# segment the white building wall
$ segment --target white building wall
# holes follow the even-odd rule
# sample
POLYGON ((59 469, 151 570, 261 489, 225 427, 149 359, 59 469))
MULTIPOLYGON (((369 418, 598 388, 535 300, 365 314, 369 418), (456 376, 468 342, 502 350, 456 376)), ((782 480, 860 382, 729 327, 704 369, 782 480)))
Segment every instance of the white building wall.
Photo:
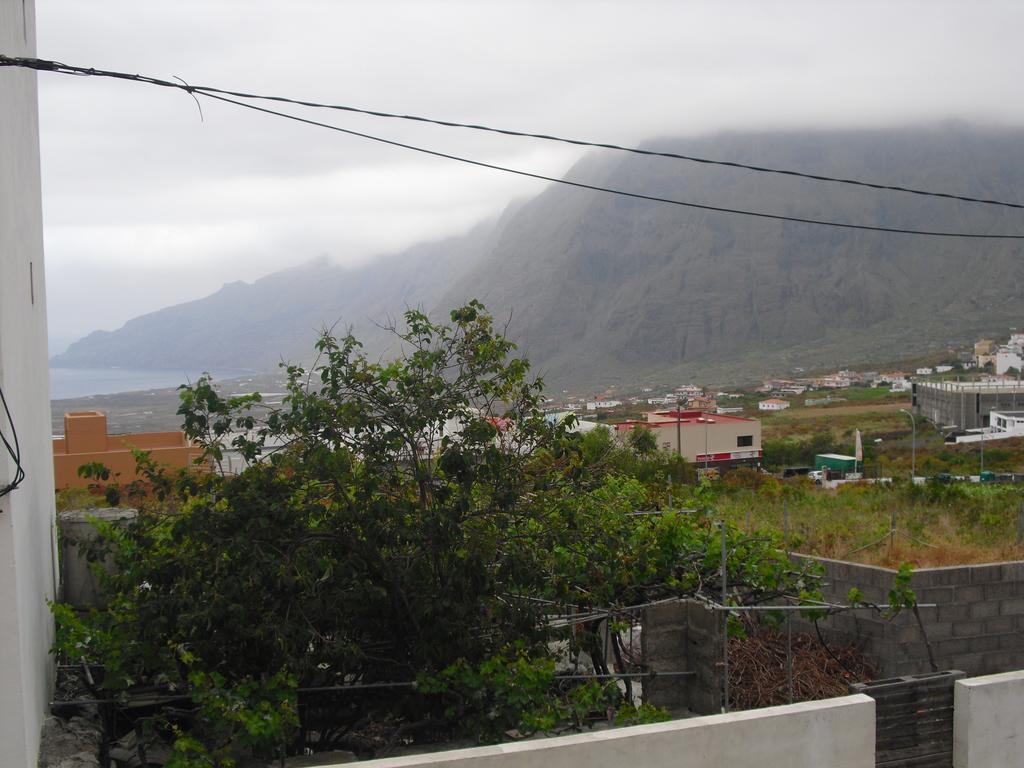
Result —
POLYGON ((1011 367, 1019 370, 1024 369, 1024 363, 1019 350, 1009 347, 999 348, 995 356, 995 374, 1000 375, 1007 373, 1011 367))
MULTIPOLYGON (((53 666, 48 652, 53 640, 53 624, 45 601, 55 595, 54 498, 48 375, 36 74, 27 70, 0 67, 0 382, 17 430, 26 477, 22 485, 0 501, 0 646, 0 765, 23 768, 36 765, 40 728, 52 687, 53 666)), ((35 56, 35 25, 34 0, 0 0, 0 51, 8 55, 35 56)), ((14 466, 4 453, 0 458, 0 487, 13 478, 14 466)), ((10 426, 0 413, 0 429, 10 438, 10 426)))
POLYGON ((1020 715, 1024 709, 1024 672, 1017 671, 957 681, 954 690, 954 729, 953 762, 954 768, 1004 768, 1021 765, 1024 758, 1024 718, 1020 715))
POLYGON ((469 749, 365 761, 364 768, 528 768, 621 768, 625 765, 662 768, 875 768, 875 702, 865 695, 847 697, 710 716, 469 749))

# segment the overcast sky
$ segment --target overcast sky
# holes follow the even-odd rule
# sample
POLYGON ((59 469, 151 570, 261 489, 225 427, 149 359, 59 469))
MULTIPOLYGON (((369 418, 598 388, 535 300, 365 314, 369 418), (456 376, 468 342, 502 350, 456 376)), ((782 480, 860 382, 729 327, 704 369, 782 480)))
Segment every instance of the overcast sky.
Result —
MULTIPOLYGON (((622 2, 388 2, 218 0, 124 1, 37 0, 39 56, 71 64, 134 72, 202 84, 628 144, 659 136, 701 134, 725 129, 904 125, 955 119, 990 125, 1024 125, 1024 57, 1020 44, 1024 3, 1010 2, 622 2)), ((99 328, 114 329, 138 314, 209 294, 226 282, 252 279, 323 254, 352 265, 416 242, 463 231, 516 198, 538 193, 543 184, 419 155, 203 100, 204 121, 188 95, 129 82, 39 74, 50 335, 57 346, 99 328)), ((549 144, 342 114, 317 114, 337 125, 551 175, 561 175, 579 156, 579 151, 549 144)))

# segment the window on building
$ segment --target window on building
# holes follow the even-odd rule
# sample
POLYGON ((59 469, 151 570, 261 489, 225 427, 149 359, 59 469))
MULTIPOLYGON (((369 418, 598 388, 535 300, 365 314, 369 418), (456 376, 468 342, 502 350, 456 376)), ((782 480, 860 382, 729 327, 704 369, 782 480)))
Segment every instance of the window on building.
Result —
POLYGON ((753 435, 741 435, 737 437, 737 447, 751 447, 753 444, 753 435))

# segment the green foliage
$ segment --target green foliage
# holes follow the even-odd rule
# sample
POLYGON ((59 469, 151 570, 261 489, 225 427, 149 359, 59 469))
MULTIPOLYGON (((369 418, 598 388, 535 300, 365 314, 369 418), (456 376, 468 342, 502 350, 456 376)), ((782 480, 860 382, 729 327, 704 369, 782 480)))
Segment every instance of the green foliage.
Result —
POLYGON ((57 492, 56 497, 56 508, 58 512, 73 510, 79 510, 94 509, 98 507, 100 503, 100 497, 86 488, 70 487, 57 492))
POLYGON ((573 713, 568 704, 551 695, 555 680, 555 665, 552 659, 540 657, 531 658, 521 647, 502 652, 475 665, 462 658, 434 676, 420 675, 418 688, 425 694, 437 697, 444 703, 444 717, 466 735, 483 742, 500 741, 512 729, 526 736, 538 731, 551 731, 573 713))
POLYGON ((816 455, 823 453, 845 453, 849 451, 849 446, 843 446, 837 443, 831 434, 822 432, 804 440, 765 440, 762 445, 763 451, 763 457, 762 462, 765 467, 775 470, 790 466, 813 466, 816 455))
MULTIPOLYGON (((439 325, 417 311, 406 312, 402 357, 387 364, 369 360, 354 337, 321 336, 318 362, 310 369, 287 366, 287 394, 278 408, 265 407, 257 396, 222 398, 207 376, 180 391, 185 429, 217 466, 230 445, 250 463, 239 475, 164 475, 141 454, 136 456, 151 495, 129 527, 99 526, 100 539, 111 551, 117 568, 105 582, 110 608, 81 618, 64 606, 53 606, 60 627, 56 648, 73 660, 105 663, 104 687, 118 694, 143 684, 189 693, 193 727, 170 723, 180 766, 224 765, 240 753, 268 757, 301 749, 311 733, 370 728, 391 733, 390 739, 432 739, 460 733, 484 740, 584 723, 592 716, 650 719, 661 713, 624 708, 616 685, 592 683, 563 687, 555 682, 552 640, 567 642, 571 652, 590 651, 595 671, 606 673, 597 626, 582 624, 572 632, 551 629, 546 612, 603 610, 720 588, 721 529, 705 514, 632 514, 663 503, 668 492, 707 511, 715 493, 710 484, 683 486, 689 467, 678 457, 643 446, 621 446, 603 429, 579 436, 546 421, 539 409, 541 386, 478 302, 471 302, 439 325), (297 707, 298 688, 370 684, 347 693, 324 728, 307 721, 314 707, 297 707), (371 687, 380 682, 418 683, 414 686, 371 687)), ((775 537, 749 536, 727 525, 728 577, 737 603, 783 594, 817 595, 815 573, 794 571, 775 537)))
POLYGON ((634 451, 642 456, 649 456, 655 453, 658 449, 657 438, 651 430, 639 428, 630 431, 629 438, 629 442, 630 446, 634 451))
MULTIPOLYGON (((297 710, 296 679, 283 671, 257 679, 245 678, 229 685, 222 674, 215 672, 205 672, 197 670, 188 675, 200 724, 197 730, 203 735, 202 745, 219 744, 224 746, 207 753, 215 765, 221 765, 229 762, 233 753, 241 752, 264 757, 280 757, 286 753, 288 735, 299 725, 297 710)), ((187 740, 175 746, 175 751, 183 757, 203 755, 195 744, 187 740)))
POLYGON ((638 706, 624 705, 616 712, 615 721, 616 725, 633 725, 648 724, 667 721, 672 718, 666 710, 645 703, 638 706))
POLYGON ((121 491, 116 482, 110 483, 111 471, 101 462, 97 461, 80 465, 76 471, 78 476, 93 481, 89 486, 90 492, 103 496, 108 506, 117 506, 121 499, 121 491))
POLYGON ((894 617, 905 609, 913 609, 917 604, 915 592, 910 587, 912 575, 912 569, 909 564, 904 563, 899 566, 893 585, 888 594, 888 609, 886 613, 887 617, 894 617))

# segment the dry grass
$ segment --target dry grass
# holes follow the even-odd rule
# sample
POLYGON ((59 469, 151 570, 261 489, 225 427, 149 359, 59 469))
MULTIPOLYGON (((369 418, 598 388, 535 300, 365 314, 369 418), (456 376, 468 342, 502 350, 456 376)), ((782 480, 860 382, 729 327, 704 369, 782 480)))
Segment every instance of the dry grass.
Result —
POLYGON ((789 549, 815 555, 892 567, 906 561, 920 568, 1024 559, 1024 547, 1016 544, 1018 521, 1024 501, 1024 486, 973 486, 968 484, 911 487, 907 482, 893 487, 862 484, 844 486, 835 491, 821 490, 806 482, 781 482, 768 478, 755 488, 722 487, 715 502, 715 512, 752 533, 767 532, 780 536, 788 519, 789 549), (897 535, 890 540, 889 532, 895 509, 897 535))
POLYGON ((908 408, 907 404, 899 402, 891 403, 874 403, 854 405, 827 406, 798 409, 782 412, 778 418, 783 419, 832 419, 843 416, 866 416, 877 413, 883 413, 898 412, 900 408, 908 408))

